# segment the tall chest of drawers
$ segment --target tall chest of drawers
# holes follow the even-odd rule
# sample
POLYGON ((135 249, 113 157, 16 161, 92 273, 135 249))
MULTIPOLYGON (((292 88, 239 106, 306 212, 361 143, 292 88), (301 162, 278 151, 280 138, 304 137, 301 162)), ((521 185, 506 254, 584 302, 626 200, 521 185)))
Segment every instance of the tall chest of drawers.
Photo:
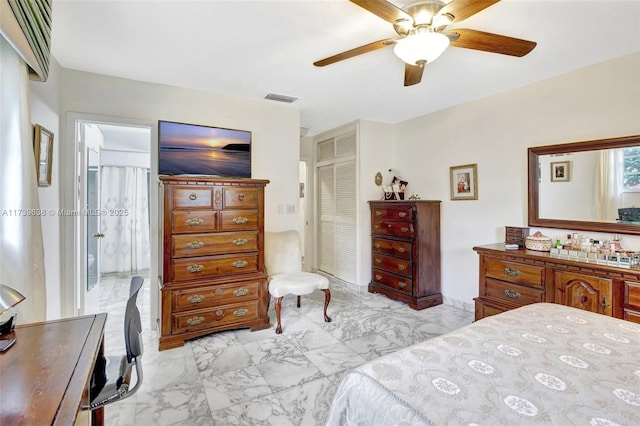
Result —
POLYGON ((440 227, 440 201, 416 200, 414 201, 370 201, 372 244, 372 279, 368 288, 370 292, 383 294, 387 297, 407 303, 412 309, 422 309, 442 303, 441 284, 440 227))
POLYGON ((163 250, 163 275, 161 281, 161 334, 158 348, 162 350, 183 345, 185 340, 217 331, 240 328, 263 329, 269 327, 267 277, 264 264, 264 188, 269 181, 250 179, 220 179, 216 178, 171 176, 161 178, 164 187, 163 250))

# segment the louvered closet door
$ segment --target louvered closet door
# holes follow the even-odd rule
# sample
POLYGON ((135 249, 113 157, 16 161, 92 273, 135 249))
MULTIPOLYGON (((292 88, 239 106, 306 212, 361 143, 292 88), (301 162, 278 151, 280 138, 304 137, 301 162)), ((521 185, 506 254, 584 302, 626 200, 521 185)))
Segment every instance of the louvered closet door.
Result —
POLYGON ((319 239, 318 243, 319 263, 318 268, 340 279, 355 284, 356 276, 356 172, 355 164, 356 140, 354 132, 318 143, 318 162, 322 164, 318 168, 318 177, 319 239))

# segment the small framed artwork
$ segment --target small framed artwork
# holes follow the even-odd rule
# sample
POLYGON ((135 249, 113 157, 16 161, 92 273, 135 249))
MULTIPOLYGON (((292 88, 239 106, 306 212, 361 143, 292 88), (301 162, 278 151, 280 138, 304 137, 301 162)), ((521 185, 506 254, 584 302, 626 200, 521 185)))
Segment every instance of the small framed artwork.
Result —
POLYGON ((570 166, 570 161, 563 161, 561 162, 551 162, 550 165, 551 182, 569 182, 570 180, 571 167, 570 166))
POLYGON ((451 200, 478 200, 477 164, 469 164, 458 166, 450 167, 450 180, 451 200))
POLYGON ((53 150, 54 134, 40 125, 36 124, 34 130, 34 149, 36 168, 37 182, 38 186, 50 186, 52 179, 52 162, 53 150))

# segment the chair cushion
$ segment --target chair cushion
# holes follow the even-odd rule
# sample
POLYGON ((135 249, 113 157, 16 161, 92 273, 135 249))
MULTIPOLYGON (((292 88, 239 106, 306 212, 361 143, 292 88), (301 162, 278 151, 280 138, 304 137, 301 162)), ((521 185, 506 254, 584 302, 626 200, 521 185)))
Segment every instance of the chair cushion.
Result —
POLYGON ((269 292, 272 296, 277 298, 282 297, 288 294, 301 295, 309 294, 316 290, 329 288, 329 282, 327 278, 318 274, 306 272, 296 272, 294 273, 280 274, 271 277, 269 284, 269 292))

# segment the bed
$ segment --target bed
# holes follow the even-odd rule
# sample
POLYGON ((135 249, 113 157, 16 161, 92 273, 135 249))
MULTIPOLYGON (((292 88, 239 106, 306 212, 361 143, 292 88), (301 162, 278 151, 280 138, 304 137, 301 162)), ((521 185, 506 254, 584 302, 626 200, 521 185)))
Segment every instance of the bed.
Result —
POLYGON ((328 416, 328 425, 564 425, 640 425, 640 324, 625 321, 557 304, 537 303, 489 317, 452 332, 409 347, 364 364, 348 373, 340 383, 328 416))

